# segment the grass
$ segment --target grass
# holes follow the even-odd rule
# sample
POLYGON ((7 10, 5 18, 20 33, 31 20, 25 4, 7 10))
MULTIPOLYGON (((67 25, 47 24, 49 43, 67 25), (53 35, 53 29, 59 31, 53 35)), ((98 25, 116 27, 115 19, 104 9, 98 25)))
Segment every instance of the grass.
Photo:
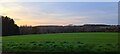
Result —
POLYGON ((3 41, 3 51, 10 52, 30 52, 28 51, 37 52, 72 52, 70 51, 79 52, 89 51, 96 52, 113 52, 111 51, 116 52, 117 50, 118 45, 119 47, 118 42, 118 33, 108 33, 98 32, 94 33, 95 32, 91 33, 64 33, 48 34, 42 34, 26 35, 22 35, 10 36, 2 37, 3 41))

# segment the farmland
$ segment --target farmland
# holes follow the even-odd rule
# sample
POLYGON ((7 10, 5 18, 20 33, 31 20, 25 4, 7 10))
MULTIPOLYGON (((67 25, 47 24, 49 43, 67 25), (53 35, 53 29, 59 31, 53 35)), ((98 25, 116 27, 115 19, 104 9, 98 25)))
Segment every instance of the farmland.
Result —
POLYGON ((84 32, 86 33, 82 32, 84 33, 64 33, 48 34, 38 34, 24 35, 8 36, 2 37, 3 41, 3 52, 89 52, 87 51, 94 52, 117 52, 117 49, 119 45, 118 42, 118 33, 114 33, 106 32, 108 33, 98 32, 84 32))

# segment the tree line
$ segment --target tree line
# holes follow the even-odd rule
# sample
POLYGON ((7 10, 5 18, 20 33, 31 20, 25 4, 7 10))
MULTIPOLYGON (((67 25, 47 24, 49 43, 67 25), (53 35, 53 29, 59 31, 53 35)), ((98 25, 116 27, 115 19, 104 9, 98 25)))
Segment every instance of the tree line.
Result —
POLYGON ((33 34, 39 34, 54 33, 65 33, 80 32, 118 32, 120 28, 118 25, 111 25, 97 24, 92 24, 78 25, 72 25, 72 24, 65 26, 22 26, 18 27, 15 23, 14 20, 9 17, 5 16, 1 16, 0 18, 2 18, 2 36, 18 35, 33 34))
POLYGON ((14 20, 9 17, 5 16, 0 16, 0 17, 2 21, 2 36, 6 36, 15 35, 19 35, 20 34, 19 27, 15 24, 14 20))
POLYGON ((118 26, 116 25, 93 25, 89 24, 91 25, 87 25, 75 26, 33 26, 35 27, 29 26, 20 26, 20 33, 23 34, 40 34, 53 33, 66 33, 79 32, 117 32, 120 30, 117 30, 120 29, 120 27, 118 28, 118 26))

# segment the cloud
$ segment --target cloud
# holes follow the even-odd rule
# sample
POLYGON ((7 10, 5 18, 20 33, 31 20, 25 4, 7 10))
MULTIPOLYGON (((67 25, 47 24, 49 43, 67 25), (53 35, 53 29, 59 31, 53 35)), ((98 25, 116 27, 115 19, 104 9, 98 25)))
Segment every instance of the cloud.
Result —
POLYGON ((120 0, 1 0, 1 2, 118 2, 120 0))
MULTIPOLYGON (((94 23, 110 23, 108 24, 117 23, 115 22, 117 19, 117 11, 115 11, 116 7, 115 9, 113 8, 108 10, 107 8, 106 10, 106 6, 101 8, 99 7, 100 8, 96 8, 96 6, 93 6, 93 8, 89 7, 85 6, 87 5, 90 5, 88 4, 87 4, 84 6, 85 5, 78 7, 78 6, 82 4, 78 4, 77 6, 74 4, 76 3, 69 3, 69 8, 66 9, 66 5, 65 4, 61 3, 58 3, 57 5, 57 3, 53 5, 53 3, 48 4, 46 3, 36 3, 32 2, 34 3, 28 3, 30 2, 24 3, 11 2, 9 3, 0 3, 0 15, 6 15, 12 18, 16 21, 16 24, 21 25, 35 25, 54 24, 58 25, 59 23, 59 25, 72 24, 79 24, 94 23), (62 4, 64 5, 58 6, 61 4, 62 4), (77 7, 73 7, 75 8, 72 7, 75 6, 77 7), (112 21, 112 22, 109 21, 113 20, 112 21), (84 7, 85 7, 85 8, 81 8, 84 7)), ((110 5, 109 9, 111 7, 110 5)))

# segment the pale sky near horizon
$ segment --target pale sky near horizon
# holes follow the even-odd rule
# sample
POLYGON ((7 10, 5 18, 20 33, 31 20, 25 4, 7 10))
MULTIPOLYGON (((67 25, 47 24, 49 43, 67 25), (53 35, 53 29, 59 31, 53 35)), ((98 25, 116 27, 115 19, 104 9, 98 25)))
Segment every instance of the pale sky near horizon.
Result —
POLYGON ((78 25, 91 23, 104 24, 118 24, 118 3, 116 2, 7 2, 5 3, 0 3, 0 15, 2 15, 10 17, 14 19, 17 25, 18 23, 19 27, 21 25, 33 25, 31 26, 40 25, 62 25, 73 24, 78 25))

